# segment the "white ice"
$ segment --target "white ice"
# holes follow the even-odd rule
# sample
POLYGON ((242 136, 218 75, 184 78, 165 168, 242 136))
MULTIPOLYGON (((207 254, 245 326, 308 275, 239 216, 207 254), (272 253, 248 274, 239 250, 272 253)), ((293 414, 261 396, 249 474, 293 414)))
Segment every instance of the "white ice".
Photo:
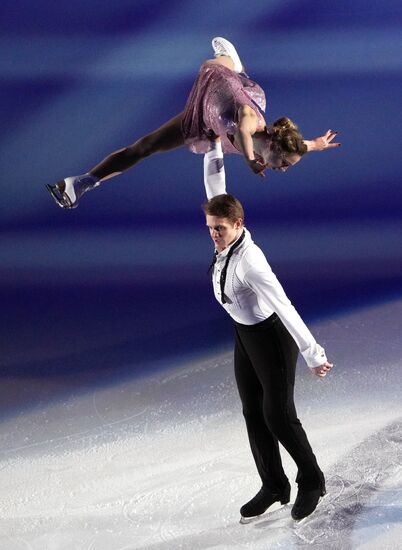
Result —
MULTIPOLYGON (((232 352, 226 349, 217 355, 182 361, 147 377, 115 381, 109 386, 71 394, 67 398, 45 404, 9 417, 0 426, 2 457, 0 465, 0 550, 82 550, 271 549, 318 548, 324 550, 394 550, 402 548, 402 465, 401 416, 402 341, 401 336, 402 301, 364 309, 311 325, 311 329, 337 366, 325 380, 314 378, 300 359, 295 392, 298 412, 327 480, 328 494, 314 515, 303 524, 295 526, 290 519, 290 508, 286 507, 247 525, 239 525, 239 507, 259 489, 260 484, 250 453, 232 370, 232 352)), ((18 392, 21 385, 39 383, 34 380, 17 378, 4 381, 9 393, 18 392)), ((294 462, 283 452, 284 465, 292 483, 292 500, 296 495, 294 462)), ((51 396, 53 380, 46 389, 51 396)))

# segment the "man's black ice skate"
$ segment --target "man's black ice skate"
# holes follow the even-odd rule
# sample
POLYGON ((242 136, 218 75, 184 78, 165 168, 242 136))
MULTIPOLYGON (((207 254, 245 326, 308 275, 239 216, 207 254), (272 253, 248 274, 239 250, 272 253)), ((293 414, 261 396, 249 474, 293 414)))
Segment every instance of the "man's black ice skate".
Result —
POLYGON ((317 489, 307 490, 300 488, 298 492, 297 497, 291 511, 292 518, 296 521, 300 521, 310 515, 316 508, 320 500, 326 493, 325 485, 322 487, 317 489))
POLYGON ((290 492, 291 488, 289 482, 288 482, 284 490, 280 493, 274 493, 269 489, 263 486, 259 492, 248 502, 241 507, 240 512, 241 516, 240 523, 248 523, 265 512, 274 502, 279 502, 283 505, 287 504, 290 499, 290 492))

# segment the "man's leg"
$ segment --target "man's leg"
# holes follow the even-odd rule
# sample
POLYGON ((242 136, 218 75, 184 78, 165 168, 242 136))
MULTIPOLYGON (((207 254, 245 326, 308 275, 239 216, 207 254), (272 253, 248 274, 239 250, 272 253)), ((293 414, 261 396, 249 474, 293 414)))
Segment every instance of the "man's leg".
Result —
POLYGON ((234 364, 236 381, 242 405, 251 449, 257 469, 262 481, 263 485, 273 493, 281 493, 287 484, 288 480, 283 470, 278 441, 266 424, 263 411, 263 388, 249 359, 236 329, 236 338, 234 364))
POLYGON ((242 342, 251 361, 263 388, 263 404, 264 418, 271 431, 288 452, 296 463, 298 467, 297 484, 304 489, 316 489, 324 487, 324 477, 319 467, 301 423, 297 416, 294 401, 295 370, 298 353, 297 347, 293 339, 279 319, 270 327, 261 331, 241 333, 242 342))

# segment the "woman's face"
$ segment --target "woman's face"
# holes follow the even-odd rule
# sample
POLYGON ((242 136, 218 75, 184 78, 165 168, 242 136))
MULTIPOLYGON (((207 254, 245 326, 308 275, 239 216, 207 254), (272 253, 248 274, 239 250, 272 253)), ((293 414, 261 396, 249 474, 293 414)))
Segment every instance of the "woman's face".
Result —
POLYGON ((279 170, 283 172, 287 172, 288 168, 296 164, 301 160, 301 156, 295 153, 291 154, 287 153, 287 154, 278 155, 275 159, 275 157, 271 160, 271 164, 270 168, 273 170, 279 170))
POLYGON ((274 147, 272 143, 268 142, 266 147, 265 147, 260 155, 256 154, 255 153, 255 157, 266 166, 266 168, 274 170, 278 170, 283 172, 287 171, 289 167, 293 166, 301 160, 301 155, 294 153, 286 153, 274 147))
POLYGON ((267 168, 269 168, 272 170, 279 170, 284 173, 290 166, 293 166, 298 163, 301 158, 301 156, 296 153, 285 153, 279 150, 269 148, 266 153, 262 156, 263 162, 267 168))
POLYGON ((235 241, 238 235, 239 230, 243 225, 243 221, 239 218, 236 222, 232 223, 228 218, 224 218, 213 216, 206 214, 206 224, 209 230, 212 239, 218 252, 222 251, 235 241))

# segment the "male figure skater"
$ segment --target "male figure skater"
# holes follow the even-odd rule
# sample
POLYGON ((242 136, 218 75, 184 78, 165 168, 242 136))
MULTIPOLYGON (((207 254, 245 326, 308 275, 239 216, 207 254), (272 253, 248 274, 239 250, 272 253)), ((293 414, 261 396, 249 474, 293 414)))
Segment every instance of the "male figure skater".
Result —
MULTIPOLYGON (((295 369, 299 350, 313 373, 320 377, 325 377, 333 365, 327 361, 324 349, 318 344, 289 300, 261 250, 252 240, 250 233, 244 226, 244 212, 241 204, 233 195, 221 194, 212 197, 203 207, 206 218, 206 223, 215 246, 212 281, 215 297, 233 319, 235 328, 235 351, 234 356, 235 376, 241 400, 252 453, 262 482, 262 488, 252 499, 240 508, 241 522, 245 523, 264 512, 275 502, 288 503, 290 498, 290 484, 282 466, 278 442, 284 446, 297 465, 298 494, 291 511, 293 519, 300 520, 312 513, 326 490, 324 476, 317 462, 295 409, 294 398, 295 369)), ((216 188, 224 189, 224 179, 219 167, 219 152, 214 159, 205 159, 206 192, 213 195, 216 188), (219 181, 214 184, 207 180, 209 175, 220 172, 219 181)))

